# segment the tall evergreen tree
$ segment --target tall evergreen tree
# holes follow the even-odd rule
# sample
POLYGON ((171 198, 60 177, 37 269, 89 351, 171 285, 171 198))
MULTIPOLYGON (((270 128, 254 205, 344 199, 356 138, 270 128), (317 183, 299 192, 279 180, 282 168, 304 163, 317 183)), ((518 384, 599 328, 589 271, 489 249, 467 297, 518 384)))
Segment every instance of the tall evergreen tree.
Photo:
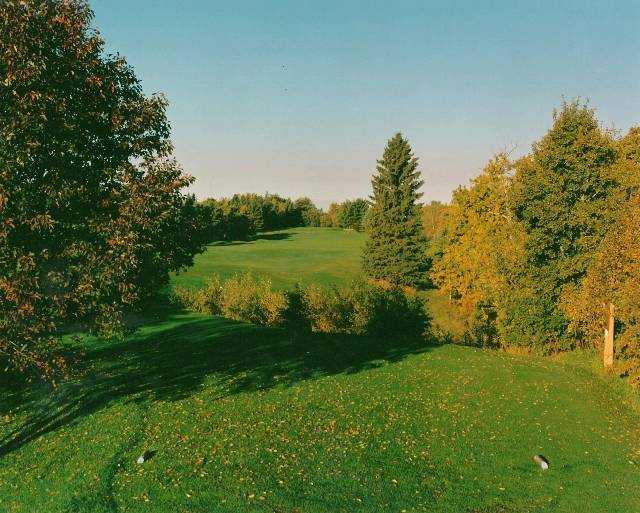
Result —
POLYGON ((373 193, 371 200, 372 205, 366 221, 366 230, 368 237, 363 256, 363 269, 370 278, 384 280, 396 285, 402 285, 418 287, 426 283, 428 266, 426 254, 426 239, 423 231, 420 206, 416 201, 422 196, 418 191, 422 184, 417 158, 413 156, 411 148, 407 140, 398 132, 387 144, 382 159, 378 161, 377 172, 372 179, 373 193))

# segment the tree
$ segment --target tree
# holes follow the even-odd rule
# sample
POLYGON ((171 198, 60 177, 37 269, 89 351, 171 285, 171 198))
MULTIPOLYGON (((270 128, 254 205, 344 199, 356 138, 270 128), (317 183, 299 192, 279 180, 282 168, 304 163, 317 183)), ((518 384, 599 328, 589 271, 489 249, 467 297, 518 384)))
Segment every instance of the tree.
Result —
POLYGON ((422 219, 424 232, 428 240, 438 240, 443 237, 446 227, 450 206, 439 201, 432 201, 429 203, 422 206, 422 219))
POLYGON ((567 331, 568 319, 559 306, 559 299, 565 287, 577 284, 584 276, 596 249, 613 220, 607 206, 616 185, 610 176, 610 168, 615 159, 614 141, 610 135, 602 131, 592 110, 576 101, 564 104, 561 110, 555 113, 553 127, 533 148, 532 154, 518 162, 512 195, 514 212, 518 220, 522 222, 526 235, 525 250, 523 266, 516 271, 518 284, 509 311, 509 336, 512 343, 542 347, 550 345, 559 348, 572 346, 576 342, 567 331))
MULTIPOLYGON (((427 258, 431 265, 442 258, 446 241, 445 234, 449 220, 451 205, 442 203, 438 201, 432 201, 428 204, 423 205, 422 210, 422 219, 424 232, 427 240, 427 258)), ((430 275, 429 286, 435 286, 430 275)))
POLYGON ((347 200, 340 205, 340 209, 338 213, 338 223, 341 228, 350 229, 361 231, 364 229, 364 221, 369 205, 365 199, 359 198, 354 200, 347 200))
POLYGON ((423 183, 417 168, 417 158, 413 156, 409 142, 399 133, 388 141, 382 159, 378 161, 377 171, 372 180, 373 194, 371 198, 371 210, 367 218, 366 232, 368 236, 363 255, 363 267, 366 275, 373 279, 387 281, 395 285, 418 287, 426 284, 428 265, 426 254, 426 242, 422 226, 420 207, 417 203, 422 194, 418 192, 423 183))
POLYGON ((219 200, 211 198, 203 201, 199 205, 200 214, 205 223, 204 234, 208 242, 223 240, 247 240, 255 236, 258 231, 269 231, 300 226, 319 226, 321 213, 308 198, 302 198, 295 201, 272 194, 260 195, 248 193, 246 194, 236 194, 230 198, 224 198, 219 200))
POLYGON ((512 165, 506 154, 498 154, 488 162, 481 174, 472 180, 470 187, 461 187, 454 192, 452 204, 447 210, 447 224, 442 237, 442 254, 434 260, 431 276, 435 284, 453 300, 463 313, 467 326, 467 335, 472 343, 485 346, 501 345, 500 335, 503 330, 504 298, 510 293, 509 272, 522 259, 523 241, 522 228, 513 216, 508 201, 511 178, 512 165))
POLYGON ((640 385, 640 232, 637 227, 640 222, 640 129, 634 126, 624 137, 616 141, 617 160, 609 170, 609 177, 615 181, 617 189, 611 194, 607 209, 615 218, 594 255, 584 278, 578 285, 567 287, 562 296, 562 308, 571 321, 570 327, 575 336, 584 340, 586 345, 600 347, 603 339, 602 335, 608 319, 608 304, 614 305, 616 321, 615 337, 617 368, 621 375, 628 376, 634 385, 640 385))
POLYGON ((321 223, 321 212, 312 201, 312 200, 306 197, 298 198, 294 203, 296 208, 300 213, 301 220, 303 226, 311 226, 318 227, 321 223))
POLYGON ((326 227, 340 228, 340 222, 341 204, 335 202, 331 203, 326 213, 323 213, 321 220, 321 226, 326 227))
POLYGON ((248 193, 244 194, 236 194, 228 200, 228 205, 230 210, 247 217, 250 221, 255 232, 260 232, 265 230, 264 202, 263 198, 256 194, 252 193, 248 193))
POLYGON ((580 285, 573 289, 567 289, 564 298, 563 307, 571 321, 570 327, 581 337, 585 337, 590 346, 601 347, 603 330, 607 327, 608 309, 609 304, 614 305, 616 320, 616 337, 615 342, 619 373, 628 376, 634 385, 640 385, 640 232, 637 227, 640 220, 640 196, 634 196, 625 203, 619 213, 620 217, 611 227, 594 256, 593 261, 580 285))
POLYGON ((90 28, 93 13, 83 0, 5 0, 0 5, 0 356, 18 369, 33 368, 48 376, 64 362, 55 353, 58 332, 68 324, 83 325, 111 334, 121 333, 124 311, 137 306, 168 281, 169 273, 190 264, 195 253, 201 249, 194 198, 179 192, 192 181, 170 157, 169 125, 165 113, 167 102, 161 95, 146 97, 131 67, 120 56, 104 55, 102 38, 90 28))

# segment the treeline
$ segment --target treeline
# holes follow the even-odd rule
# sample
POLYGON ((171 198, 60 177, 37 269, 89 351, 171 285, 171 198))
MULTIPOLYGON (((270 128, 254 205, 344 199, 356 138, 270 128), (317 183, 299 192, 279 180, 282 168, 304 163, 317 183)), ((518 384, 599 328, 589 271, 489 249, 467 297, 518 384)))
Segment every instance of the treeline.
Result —
POLYGON ((332 203, 326 213, 323 212, 320 219, 320 226, 348 229, 352 229, 358 231, 364 231, 365 217, 369 208, 369 201, 359 198, 352 200, 347 200, 342 203, 332 203))
POLYGON ((274 194, 260 194, 246 193, 236 194, 230 198, 204 200, 198 204, 201 223, 205 230, 204 238, 210 242, 219 241, 248 240, 255 237, 257 233, 302 226, 327 227, 362 230, 364 225, 364 219, 368 206, 367 201, 362 199, 348 200, 342 203, 333 203, 325 213, 306 197, 293 200, 274 194))
POLYGON ((231 240, 248 240, 260 232, 303 226, 319 226, 322 213, 309 198, 300 198, 294 201, 274 194, 259 195, 250 193, 234 195, 230 198, 216 199, 208 199, 199 203, 200 213, 206 233, 205 237, 208 241, 231 240))
POLYGON ((553 126, 533 147, 529 154, 514 161, 505 153, 497 154, 470 184, 455 191, 450 206, 434 203, 423 208, 423 223, 430 240, 430 254, 433 261, 431 279, 464 314, 467 325, 467 342, 485 346, 520 347, 547 352, 601 344, 611 304, 616 312, 616 348, 620 372, 640 383, 640 159, 640 128, 633 128, 622 136, 601 127, 593 110, 578 102, 570 102, 554 113, 553 126))

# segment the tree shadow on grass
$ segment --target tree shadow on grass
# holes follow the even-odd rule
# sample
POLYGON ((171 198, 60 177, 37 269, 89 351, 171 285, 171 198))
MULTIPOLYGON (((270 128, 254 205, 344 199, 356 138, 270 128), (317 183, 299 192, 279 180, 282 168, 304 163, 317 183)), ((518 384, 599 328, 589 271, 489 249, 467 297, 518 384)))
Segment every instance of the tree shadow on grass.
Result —
POLYGON ((297 232, 285 231, 287 232, 264 233, 260 233, 256 235, 255 240, 267 240, 271 241, 276 240, 286 240, 291 238, 297 232))
POLYGON ((89 348, 79 361, 82 377, 66 383, 46 394, 24 394, 21 409, 27 413, 27 420, 18 428, 0 439, 0 456, 16 450, 38 437, 75 422, 116 402, 150 403, 157 400, 174 401, 188 397, 202 388, 205 382, 220 392, 220 397, 248 391, 266 389, 279 385, 289 386, 302 380, 343 373, 354 373, 389 362, 398 361, 411 354, 421 353, 429 348, 424 340, 412 340, 401 337, 385 340, 349 335, 316 334, 300 331, 258 327, 217 317, 200 317, 173 315, 166 324, 156 326, 153 332, 136 334, 123 342, 89 348))
POLYGON ((210 244, 211 247, 221 247, 242 245, 250 243, 261 240, 276 241, 291 239, 295 232, 285 231, 287 232, 275 232, 259 233, 251 238, 246 240, 222 241, 217 241, 210 244))

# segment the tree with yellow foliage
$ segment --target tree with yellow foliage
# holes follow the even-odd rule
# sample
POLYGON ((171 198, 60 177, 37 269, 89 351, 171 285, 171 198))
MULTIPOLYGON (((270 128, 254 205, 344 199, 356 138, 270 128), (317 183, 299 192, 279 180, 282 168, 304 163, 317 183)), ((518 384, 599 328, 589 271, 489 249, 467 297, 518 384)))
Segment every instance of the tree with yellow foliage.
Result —
POLYGON ((467 334, 471 342, 481 345, 498 345, 502 311, 502 300, 508 287, 509 270, 516 266, 522 254, 523 236, 521 228, 512 215, 508 202, 512 165, 507 155, 501 152, 489 161, 480 175, 472 180, 470 187, 461 187, 454 192, 453 200, 447 214, 448 222, 442 256, 434 261, 431 275, 434 282, 443 292, 447 294, 462 311, 467 321, 467 334))
POLYGON ((633 384, 640 385, 640 229, 640 129, 636 127, 631 129, 628 134, 616 143, 617 160, 610 170, 610 175, 618 184, 610 199, 609 209, 616 217, 595 254, 585 276, 580 285, 567 290, 563 297, 563 308, 571 322, 570 328, 589 345, 600 346, 603 339, 602 334, 607 325, 609 304, 614 305, 616 321, 615 332, 616 369, 623 375, 629 376, 633 384))

